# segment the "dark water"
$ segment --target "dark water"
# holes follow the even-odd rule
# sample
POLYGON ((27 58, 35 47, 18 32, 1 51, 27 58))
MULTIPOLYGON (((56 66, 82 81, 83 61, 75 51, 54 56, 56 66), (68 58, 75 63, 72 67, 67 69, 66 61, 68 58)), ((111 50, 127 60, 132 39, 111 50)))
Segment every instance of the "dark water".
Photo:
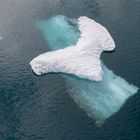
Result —
POLYGON ((35 22, 41 19, 45 19, 50 16, 61 14, 71 17, 77 17, 81 15, 85 15, 95 19, 99 22, 107 27, 111 33, 116 43, 117 49, 112 53, 105 53, 101 56, 106 65, 118 75, 122 76, 130 82, 139 87, 140 87, 140 47, 140 0, 118 0, 114 1, 106 0, 100 0, 96 1, 92 0, 27 0, 29 1, 21 0, 0 0, 0 36, 4 36, 0 41, 0 122, 0 140, 140 140, 140 94, 138 93, 129 99, 119 112, 106 121, 104 125, 98 128, 91 119, 76 105, 67 92, 66 88, 65 81, 62 77, 56 74, 49 74, 45 76, 38 77, 33 74, 29 65, 30 60, 39 54, 47 50, 47 45, 40 32, 35 26, 35 22))

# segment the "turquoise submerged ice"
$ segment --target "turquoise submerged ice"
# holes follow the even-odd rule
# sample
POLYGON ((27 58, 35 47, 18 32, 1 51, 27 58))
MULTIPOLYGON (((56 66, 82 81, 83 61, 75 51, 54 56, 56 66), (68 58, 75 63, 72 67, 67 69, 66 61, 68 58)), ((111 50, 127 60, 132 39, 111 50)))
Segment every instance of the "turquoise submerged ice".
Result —
MULTIPOLYGON (((97 82, 86 79, 79 78, 73 75, 67 75, 63 74, 63 75, 67 81, 68 89, 69 92, 71 96, 75 101, 88 115, 89 116, 95 120, 96 124, 100 124, 102 123, 108 118, 120 109, 121 107, 129 97, 136 93, 138 89, 134 86, 129 84, 128 82, 121 78, 122 77, 117 76, 102 63, 101 67, 104 73, 102 76, 102 81, 97 82)), ((53 17, 48 20, 39 21, 38 24, 39 29, 43 32, 45 39, 46 39, 50 49, 52 50, 56 50, 68 47, 68 46, 75 45, 80 37, 80 32, 77 26, 77 20, 68 18, 63 16, 55 16, 57 17, 53 17)))

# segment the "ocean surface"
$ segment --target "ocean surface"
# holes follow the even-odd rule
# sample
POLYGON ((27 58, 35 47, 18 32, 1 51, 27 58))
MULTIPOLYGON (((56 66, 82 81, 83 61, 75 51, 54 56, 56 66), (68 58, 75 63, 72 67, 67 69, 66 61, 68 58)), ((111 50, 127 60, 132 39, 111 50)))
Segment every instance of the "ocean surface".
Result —
POLYGON ((76 18, 84 15, 96 20, 103 25, 109 30, 115 41, 116 45, 116 50, 112 53, 108 53, 106 52, 102 54, 102 59, 109 69, 113 70, 118 75, 126 79, 128 82, 133 84, 140 88, 140 9, 140 0, 97 0, 99 1, 91 0, 27 0, 0 0, 0 79, 0 140, 140 140, 140 94, 139 92, 130 98, 118 112, 110 118, 100 127, 96 126, 93 120, 87 116, 87 114, 77 106, 68 93, 65 79, 60 74, 48 74, 44 76, 36 76, 32 71, 29 65, 30 61, 39 54, 48 50, 48 46, 42 34, 35 25, 36 21, 46 19, 52 16, 61 14, 72 18, 76 18))

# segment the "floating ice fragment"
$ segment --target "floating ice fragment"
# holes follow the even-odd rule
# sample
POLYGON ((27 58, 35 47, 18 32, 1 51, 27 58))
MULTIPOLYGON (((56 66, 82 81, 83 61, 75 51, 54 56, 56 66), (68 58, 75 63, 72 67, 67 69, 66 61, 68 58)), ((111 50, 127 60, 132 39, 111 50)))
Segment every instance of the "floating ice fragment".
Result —
MULTIPOLYGON (((82 79, 72 75, 67 75, 63 74, 62 76, 66 79, 67 85, 68 90, 71 96, 74 100, 79 106, 82 109, 92 118, 94 119, 96 124, 102 124, 105 120, 118 111, 127 100, 128 98, 136 93, 138 89, 136 86, 130 84, 124 79, 118 76, 117 76, 102 63, 101 62, 101 67, 104 72, 102 79, 100 82, 92 81, 86 79, 82 79)), ((86 28, 82 27, 80 28, 82 29, 77 28, 79 24, 79 21, 75 19, 71 19, 64 16, 57 16, 51 18, 47 20, 39 21, 38 24, 39 29, 43 32, 45 38, 51 50, 56 50, 65 48, 69 46, 73 46, 77 45, 81 37, 81 34, 79 30, 82 30, 86 28)), ((104 38, 101 34, 101 39, 99 35, 99 39, 102 41, 97 40, 100 42, 94 44, 94 47, 93 46, 93 42, 91 43, 92 45, 88 44, 91 48, 95 48, 96 52, 95 54, 98 55, 97 51, 95 44, 101 43, 102 48, 104 48, 110 50, 114 49, 114 45, 109 45, 114 43, 106 40, 105 41, 106 36, 105 35, 107 34, 104 34, 104 38), (107 46, 113 46, 111 47, 107 48, 109 47, 107 46)), ((82 40, 82 44, 86 44, 89 42, 83 42, 88 40, 87 39, 85 35, 82 40)), ((40 58, 45 60, 48 61, 48 56, 46 57, 40 58)), ((79 55, 75 51, 74 53, 75 57, 79 55)), ((38 68, 35 68, 40 70, 40 65, 36 65, 37 67, 38 68)), ((88 32, 90 32, 90 25, 87 31, 88 32)), ((72 59, 72 63, 76 60, 72 59)), ((80 61, 81 65, 84 61, 80 61)), ((59 57, 63 56, 60 53, 59 57)), ((70 56, 69 58, 69 62, 71 60, 70 56)), ((55 53, 54 51, 54 56, 52 57, 55 57, 55 53)), ((40 62, 40 59, 37 60, 40 62)), ((43 74, 46 71, 44 70, 43 74)), ((96 37, 96 33, 95 31, 95 35, 96 37)), ((90 51, 88 52, 86 53, 90 53, 90 51)), ((42 65, 42 61, 41 59, 41 63, 42 65)), ((69 50, 70 48, 66 49, 69 50)))

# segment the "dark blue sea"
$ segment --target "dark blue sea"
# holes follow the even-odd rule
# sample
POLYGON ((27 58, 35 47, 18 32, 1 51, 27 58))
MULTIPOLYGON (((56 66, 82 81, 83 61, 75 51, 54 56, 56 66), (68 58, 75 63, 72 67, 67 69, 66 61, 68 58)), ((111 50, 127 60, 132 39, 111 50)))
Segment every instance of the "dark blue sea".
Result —
POLYGON ((0 140, 140 140, 140 92, 129 98, 120 110, 108 119, 100 126, 95 125, 94 120, 88 117, 86 113, 81 109, 79 107, 70 96, 68 92, 65 79, 59 74, 49 74, 42 76, 36 76, 31 69, 29 63, 32 59, 38 55, 47 51, 48 47, 46 41, 41 33, 36 26, 36 21, 41 20, 45 20, 51 16, 60 15, 64 15, 71 18, 76 18, 84 15, 96 20, 107 28, 110 32, 116 43, 116 48, 114 52, 110 53, 106 52, 102 54, 102 59, 108 68, 114 71, 115 74, 120 76, 136 86, 140 88, 140 0, 0 0, 0 140))

